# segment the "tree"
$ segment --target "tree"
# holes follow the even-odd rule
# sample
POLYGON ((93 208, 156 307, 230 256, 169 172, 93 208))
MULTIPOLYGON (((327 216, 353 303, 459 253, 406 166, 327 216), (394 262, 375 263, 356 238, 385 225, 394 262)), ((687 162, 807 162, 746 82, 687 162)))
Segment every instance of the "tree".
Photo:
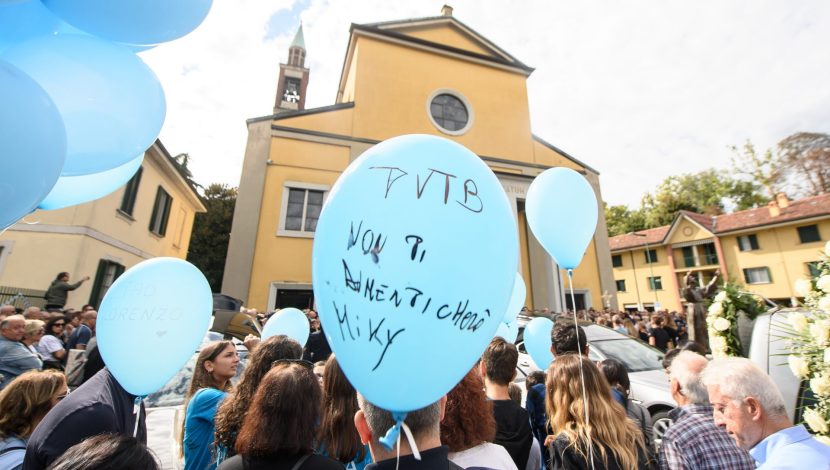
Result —
POLYGON ((830 192, 830 134, 800 132, 790 136, 779 142, 777 148, 783 171, 788 181, 797 188, 797 193, 807 196, 815 196, 823 193, 830 192))
POLYGON ((666 225, 670 224, 681 210, 711 215, 722 214, 728 209, 744 210, 764 204, 769 200, 761 192, 761 187, 753 182, 735 179, 724 173, 711 169, 697 173, 677 175, 666 178, 653 193, 648 193, 642 198, 640 209, 632 210, 625 206, 606 206, 605 213, 610 236, 666 225))
POLYGON ((202 271, 208 280, 213 292, 220 292, 237 193, 237 188, 228 187, 227 185, 214 183, 205 188, 202 200, 207 209, 206 213, 196 214, 187 259, 202 271))
POLYGON ((767 149, 762 155, 758 154, 753 144, 747 140, 740 151, 736 146, 729 146, 735 155, 732 160, 732 165, 737 174, 742 175, 748 179, 763 187, 767 195, 770 199, 774 198, 777 193, 783 189, 784 181, 784 176, 778 156, 771 149, 767 149))

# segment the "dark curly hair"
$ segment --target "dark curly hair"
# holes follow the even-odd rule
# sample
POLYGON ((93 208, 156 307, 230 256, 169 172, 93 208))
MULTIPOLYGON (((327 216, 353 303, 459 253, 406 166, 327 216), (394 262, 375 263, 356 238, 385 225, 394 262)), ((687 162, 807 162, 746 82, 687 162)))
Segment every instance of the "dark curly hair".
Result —
POLYGON ((235 390, 228 395, 217 410, 215 421, 216 443, 223 446, 227 451, 228 458, 234 454, 236 438, 255 393, 262 379, 270 369, 274 361, 281 359, 300 359, 302 355, 302 346, 296 341, 284 335, 278 335, 269 338, 258 345, 250 357, 248 365, 243 372, 235 390))
POLYGON ((474 368, 448 393, 447 398, 444 418, 440 425, 440 436, 442 444, 447 445, 450 452, 458 452, 472 448, 485 442, 491 442, 495 438, 496 428, 492 402, 488 400, 484 390, 483 380, 476 367, 474 368))
POLYGON ((554 355, 559 356, 567 354, 586 354, 588 344, 584 329, 581 326, 575 325, 572 321, 562 320, 556 322, 551 332, 551 338, 554 355))

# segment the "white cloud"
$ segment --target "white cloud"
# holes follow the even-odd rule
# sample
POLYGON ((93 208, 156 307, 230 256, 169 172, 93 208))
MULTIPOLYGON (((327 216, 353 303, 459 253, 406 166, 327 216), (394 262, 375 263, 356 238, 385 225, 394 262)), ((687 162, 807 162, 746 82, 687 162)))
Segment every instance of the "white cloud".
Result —
MULTIPOLYGON (((759 147, 769 146, 796 131, 830 132, 830 66, 819 51, 830 42, 830 4, 825 2, 715 1, 554 2, 539 0, 520 2, 454 0, 455 16, 536 70, 528 82, 533 131, 601 172, 603 195, 608 202, 636 204, 641 195, 669 175, 712 167, 727 168, 732 153, 726 147, 750 139, 759 147)), ((172 153, 190 152, 196 179, 203 184, 216 181, 237 185, 246 139, 245 119, 271 113, 279 62, 285 62, 294 27, 266 41, 266 23, 275 12, 292 7, 290 0, 217 0, 204 25, 186 38, 142 54, 164 82, 169 104, 168 119, 161 137, 172 153)), ((311 69, 307 108, 333 104, 351 24, 438 15, 442 2, 313 0, 302 14, 307 50, 307 65, 311 69)))

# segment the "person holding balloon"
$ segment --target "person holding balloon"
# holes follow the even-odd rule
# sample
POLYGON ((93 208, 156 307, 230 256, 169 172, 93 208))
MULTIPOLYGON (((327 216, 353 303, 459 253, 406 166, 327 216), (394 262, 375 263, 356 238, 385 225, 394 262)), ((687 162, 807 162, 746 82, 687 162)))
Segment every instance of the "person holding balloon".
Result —
POLYGON ((214 440, 214 418, 220 402, 224 399, 231 388, 230 380, 235 376, 239 362, 235 345, 230 341, 216 341, 204 347, 198 356, 189 388, 184 401, 185 416, 179 438, 179 442, 184 459, 185 469, 212 470, 217 466, 211 461, 210 448, 214 440))
POLYGON ((280 360, 299 360, 302 355, 302 346, 295 340, 283 335, 272 336, 261 342, 250 356, 248 363, 235 389, 223 400, 216 413, 215 424, 215 431, 217 447, 217 465, 222 463, 226 459, 236 454, 236 441, 246 415, 256 393, 261 381, 271 368, 274 362, 280 360))

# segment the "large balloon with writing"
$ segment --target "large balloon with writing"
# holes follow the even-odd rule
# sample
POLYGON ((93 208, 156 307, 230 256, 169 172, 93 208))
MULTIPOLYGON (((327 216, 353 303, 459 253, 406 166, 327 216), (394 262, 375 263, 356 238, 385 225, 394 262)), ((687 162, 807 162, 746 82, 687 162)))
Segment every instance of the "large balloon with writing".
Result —
POLYGON ((211 318, 213 302, 210 286, 202 273, 192 264, 178 258, 154 258, 135 265, 116 280, 107 292, 99 310, 96 327, 98 346, 103 360, 120 384, 133 395, 144 396, 159 389, 182 368, 197 348, 208 329, 211 318))
POLYGON ((264 327, 262 332, 261 339, 264 340, 272 336, 280 335, 284 335, 298 342, 301 346, 305 346, 310 333, 309 322, 305 314, 301 311, 295 308, 285 308, 271 316, 264 327))
POLYGON ((518 252, 517 227, 509 203, 497 178, 479 157, 457 143, 435 136, 409 135, 393 138, 371 148, 351 164, 334 185, 317 224, 312 258, 315 299, 327 338, 351 383, 371 402, 387 410, 403 412, 419 409, 438 400, 468 372, 493 336, 503 318, 514 282, 518 252))
POLYGON ((46 92, 30 77, 12 65, 0 60, 0 176, 0 231, 34 210, 38 204, 50 191, 59 177, 66 155, 66 135, 60 113, 46 92))
POLYGON ((573 269, 578 266, 594 234, 598 218, 598 206, 597 197, 591 186, 583 176, 573 170, 561 167, 548 169, 535 178, 528 189, 526 204, 526 214, 529 225, 534 235, 560 266, 566 269, 573 269))
POLYGON ((166 111, 166 103, 162 87, 153 71, 129 49, 91 36, 59 35, 37 37, 4 50, 1 58, 15 65, 33 78, 47 91, 59 110, 66 126, 67 142, 67 156, 61 175, 66 176, 78 176, 106 171, 131 161, 153 144, 162 127, 166 111))
POLYGON ((553 323, 549 318, 538 317, 533 319, 526 325, 523 338, 525 347, 538 368, 545 371, 553 360, 553 355, 551 351, 551 331, 553 327, 553 323))

